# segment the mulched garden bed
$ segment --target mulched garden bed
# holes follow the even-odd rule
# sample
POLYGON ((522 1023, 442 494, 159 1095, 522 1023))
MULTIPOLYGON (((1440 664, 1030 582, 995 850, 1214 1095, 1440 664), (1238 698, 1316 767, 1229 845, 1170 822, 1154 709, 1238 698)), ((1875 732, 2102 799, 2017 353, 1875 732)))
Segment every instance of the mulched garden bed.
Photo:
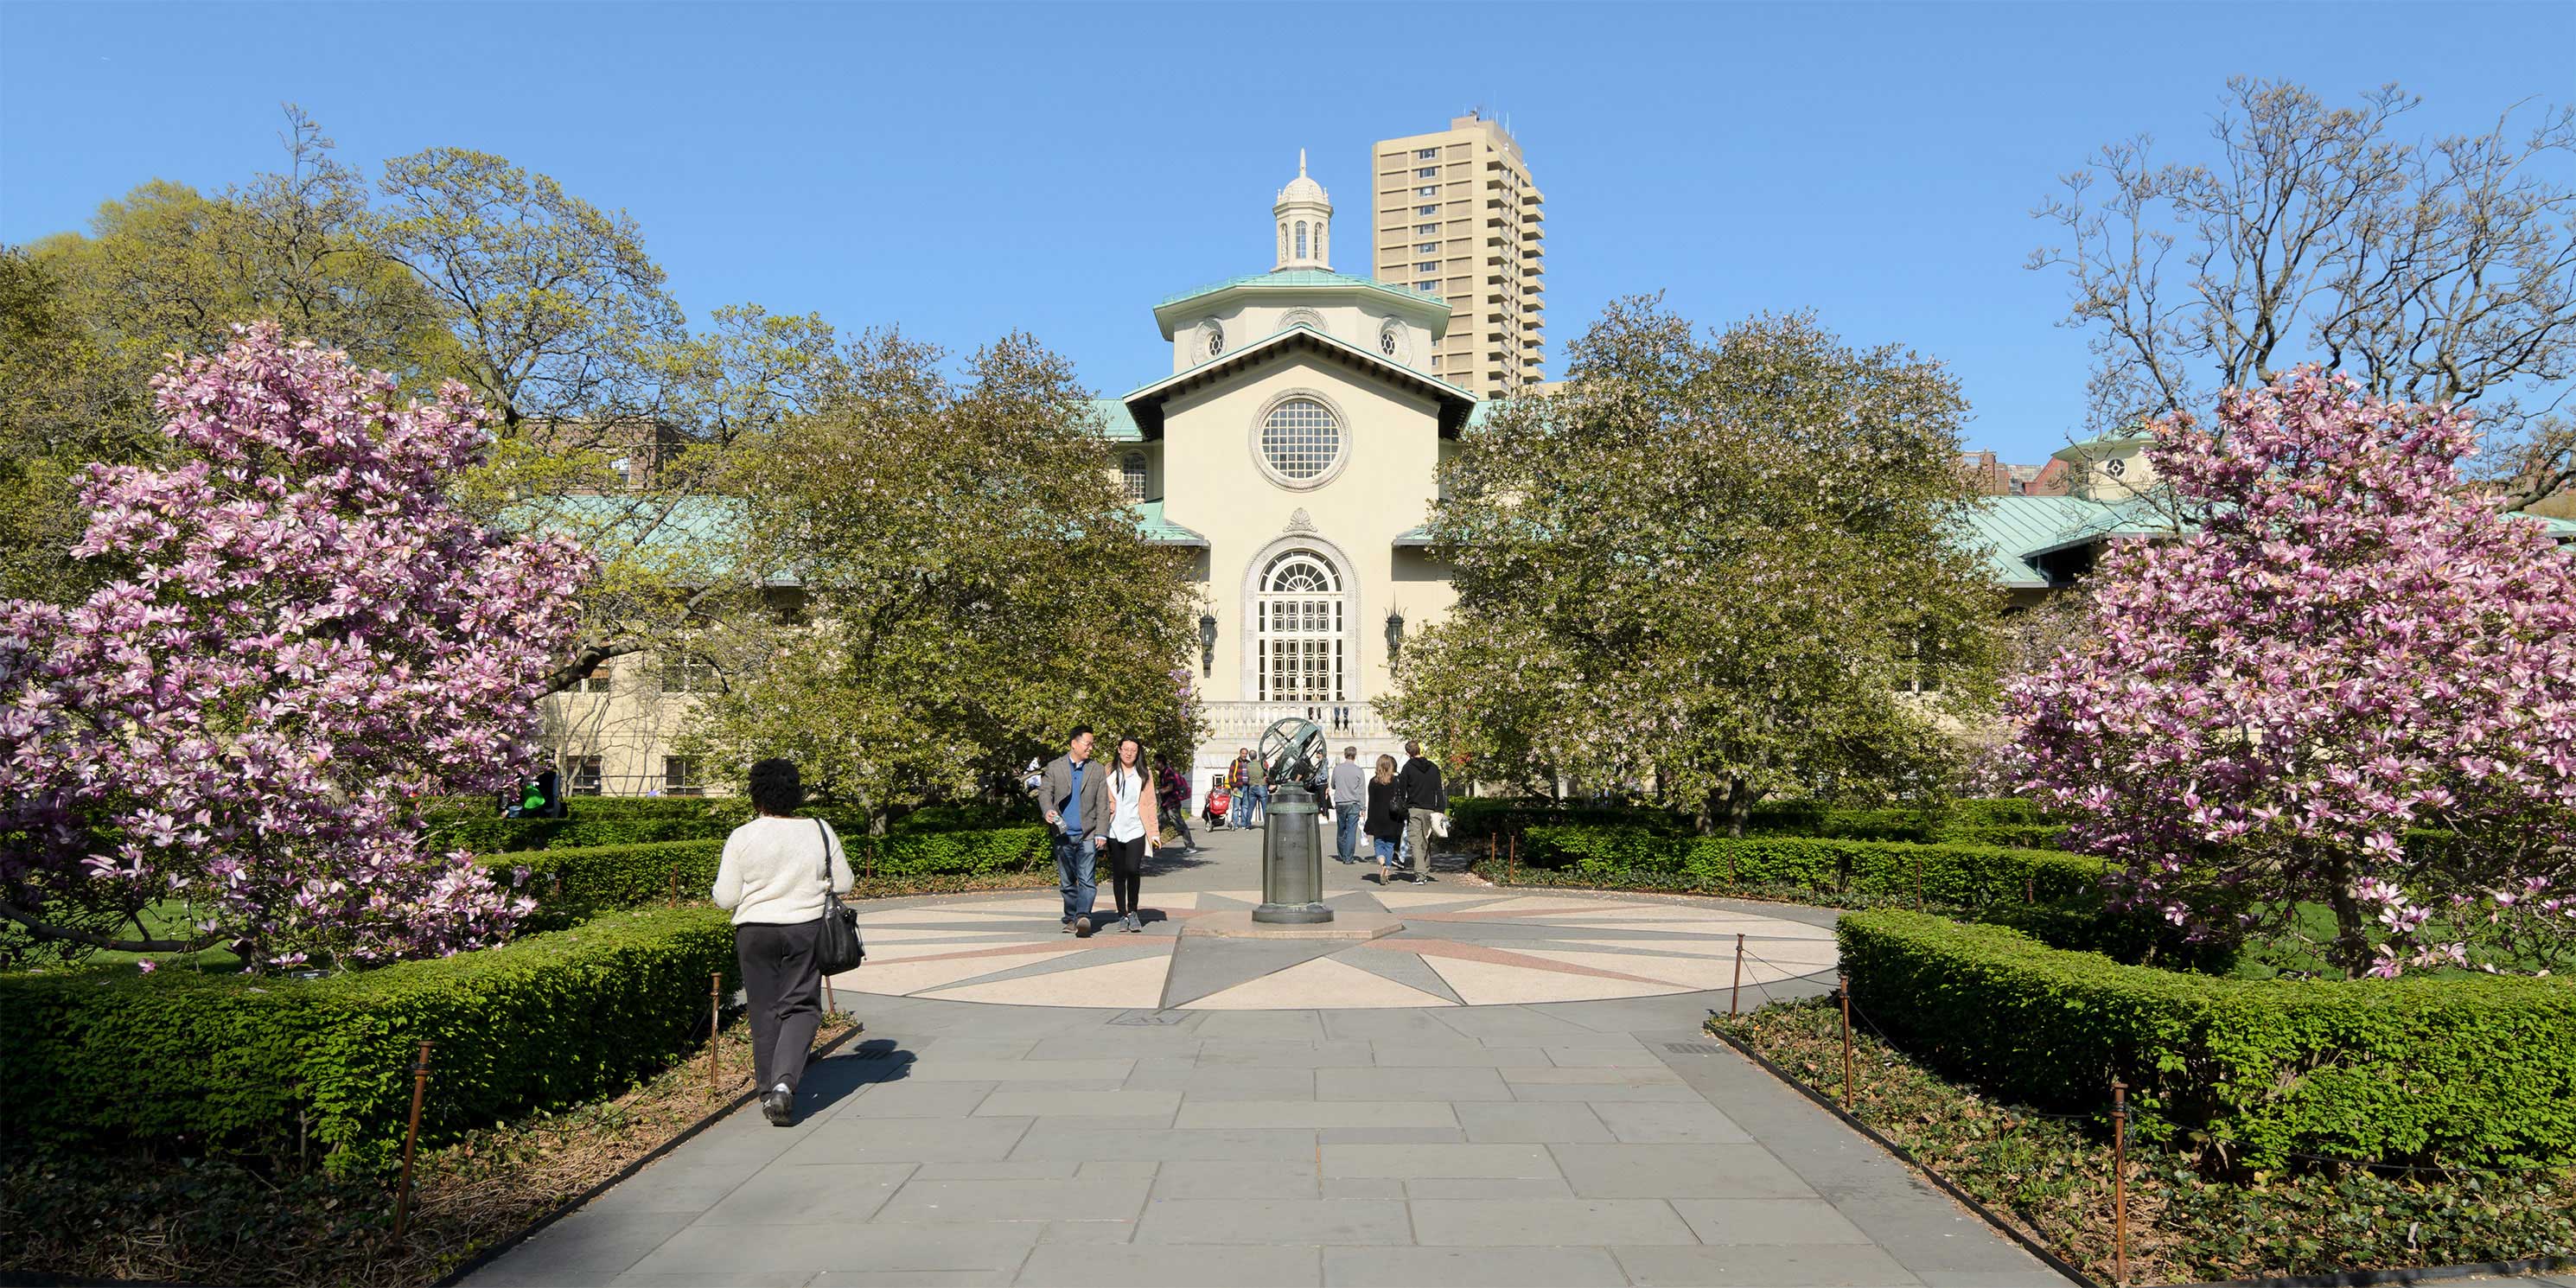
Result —
MULTIPOLYGON (((2343 1167, 2231 1180, 2204 1178, 2178 1157, 2132 1144, 2128 1156, 2128 1270, 2131 1283, 2191 1283, 2576 1256, 2576 1166, 2545 1173, 2477 1173, 2343 1167)), ((1925 1070, 1860 1026, 1854 1032, 1855 1071, 1851 1113, 1925 1166, 2100 1283, 2113 1283, 2113 1157, 2107 1112, 2093 1117, 2052 1116, 1997 1102, 1925 1070)), ((1711 1017, 1710 1030, 1733 1038, 1830 1100, 1842 1096, 1842 1032, 1839 1008, 1831 998, 1773 1005, 1734 1019, 1711 1017)))

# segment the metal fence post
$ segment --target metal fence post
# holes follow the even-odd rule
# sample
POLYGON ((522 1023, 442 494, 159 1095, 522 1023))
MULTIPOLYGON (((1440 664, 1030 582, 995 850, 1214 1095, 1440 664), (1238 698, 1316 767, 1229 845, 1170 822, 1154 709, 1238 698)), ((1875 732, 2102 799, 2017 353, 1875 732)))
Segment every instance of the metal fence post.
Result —
POLYGON ((1736 946, 1733 983, 1731 987, 1729 1017, 1738 1015, 1738 1008, 1744 952, 1745 935, 1740 932, 1736 935, 1736 946))
POLYGON ((1848 974, 1838 975, 1838 983, 1841 1005, 1843 1060, 1843 1083, 1842 1090, 1845 1109, 1849 1110, 1853 1102, 1853 1047, 1851 1029, 1851 1001, 1848 974))
POLYGON ((711 1098, 718 1093, 721 1016, 721 972, 711 973, 711 1022, 709 1052, 709 1093, 711 1098))
POLYGON ((431 1042, 423 1039, 419 1046, 413 1069, 415 1083, 403 1151, 394 1225, 394 1238, 399 1241, 406 1233, 416 1143, 425 1096, 426 1080, 428 1075, 431 1042))
POLYGON ((2114 1202, 2115 1206, 2114 1273, 2115 1284, 2125 1287, 2128 1282, 2126 1259, 2125 1142, 2125 1125, 2126 1115, 2124 1083, 2115 1077, 2112 1082, 2114 1142, 2114 1202))

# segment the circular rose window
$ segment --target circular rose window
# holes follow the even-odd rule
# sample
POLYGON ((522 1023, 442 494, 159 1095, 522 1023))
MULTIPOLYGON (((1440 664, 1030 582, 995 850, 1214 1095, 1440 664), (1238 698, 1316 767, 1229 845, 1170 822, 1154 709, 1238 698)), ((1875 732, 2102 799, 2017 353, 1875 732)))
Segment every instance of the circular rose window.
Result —
POLYGON ((1292 396, 1273 407, 1265 418, 1260 433, 1261 456, 1272 472, 1291 485, 1315 482, 1338 462, 1342 447, 1342 431, 1332 412, 1316 399, 1292 396))

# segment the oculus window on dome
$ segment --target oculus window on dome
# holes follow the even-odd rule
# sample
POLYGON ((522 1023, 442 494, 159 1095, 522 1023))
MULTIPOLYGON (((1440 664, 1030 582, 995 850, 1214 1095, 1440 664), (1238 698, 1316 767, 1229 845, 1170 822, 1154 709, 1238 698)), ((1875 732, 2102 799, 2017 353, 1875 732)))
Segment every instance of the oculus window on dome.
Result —
POLYGON ((1311 483, 1326 475, 1339 460, 1343 445, 1343 433, 1332 411, 1311 397, 1291 397, 1275 405, 1265 417, 1260 433, 1261 458, 1278 477, 1293 484, 1311 483))

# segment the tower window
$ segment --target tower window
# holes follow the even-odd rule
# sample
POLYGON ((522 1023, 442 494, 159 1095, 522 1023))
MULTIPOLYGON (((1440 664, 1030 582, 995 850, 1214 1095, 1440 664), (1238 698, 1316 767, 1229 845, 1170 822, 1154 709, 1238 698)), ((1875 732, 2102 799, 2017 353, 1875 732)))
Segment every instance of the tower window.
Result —
POLYGON ((1415 175, 1419 178, 1437 178, 1440 169, 1436 166, 1416 168, 1415 175))
POLYGON ((1301 221, 1295 224, 1295 257, 1301 259, 1308 257, 1307 225, 1301 221))
POLYGON ((1435 215, 1440 212, 1438 205, 1434 204, 1417 206, 1416 211, 1417 215, 1435 215))
POLYGON ((1144 454, 1140 452, 1128 452, 1121 459, 1121 486, 1127 500, 1133 503, 1141 503, 1147 499, 1147 464, 1144 454))

